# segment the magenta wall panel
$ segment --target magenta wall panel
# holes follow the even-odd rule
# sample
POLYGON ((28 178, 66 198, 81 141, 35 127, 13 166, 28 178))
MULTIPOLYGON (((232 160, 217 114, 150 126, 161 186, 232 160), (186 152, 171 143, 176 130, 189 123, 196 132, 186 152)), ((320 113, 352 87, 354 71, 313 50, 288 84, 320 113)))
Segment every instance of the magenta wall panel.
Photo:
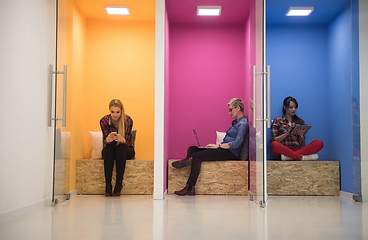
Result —
POLYGON ((168 77, 167 83, 169 105, 166 113, 168 122, 166 126, 168 141, 168 158, 181 158, 185 156, 187 147, 194 144, 192 133, 193 128, 197 130, 202 145, 215 142, 215 131, 226 131, 232 120, 228 113, 227 102, 233 97, 242 97, 248 104, 249 98, 246 88, 249 88, 249 83, 246 83, 246 69, 250 68, 245 65, 247 52, 245 48, 246 28, 244 24, 210 25, 176 23, 169 26, 168 55, 170 62, 166 64, 168 77))

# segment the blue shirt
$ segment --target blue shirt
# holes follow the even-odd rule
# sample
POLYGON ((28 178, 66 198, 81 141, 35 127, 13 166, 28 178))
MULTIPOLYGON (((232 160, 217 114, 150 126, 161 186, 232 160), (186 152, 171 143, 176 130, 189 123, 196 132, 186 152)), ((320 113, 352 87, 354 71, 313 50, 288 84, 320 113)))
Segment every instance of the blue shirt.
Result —
POLYGON ((242 144, 245 138, 248 133, 248 123, 246 118, 245 116, 240 118, 233 121, 232 120, 232 125, 227 131, 222 143, 228 143, 230 146, 229 150, 238 158, 240 158, 240 156, 242 144))

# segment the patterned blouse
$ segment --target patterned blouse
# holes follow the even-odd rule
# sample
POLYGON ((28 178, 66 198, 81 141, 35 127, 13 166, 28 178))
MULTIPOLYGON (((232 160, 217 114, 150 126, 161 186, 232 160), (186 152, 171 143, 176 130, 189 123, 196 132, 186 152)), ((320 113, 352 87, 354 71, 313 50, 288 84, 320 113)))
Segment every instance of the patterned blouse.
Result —
MULTIPOLYGON (((114 126, 111 121, 111 116, 110 114, 105 116, 100 120, 100 125, 103 135, 103 144, 105 147, 106 143, 106 137, 112 132, 118 132, 118 131, 117 127, 114 126)), ((133 125, 133 120, 127 115, 125 115, 125 136, 126 142, 125 144, 129 146, 132 146, 132 135, 131 133, 133 125)))
MULTIPOLYGON (((279 118, 274 119, 272 124, 271 131, 270 141, 272 142, 275 141, 275 138, 287 132, 291 128, 295 125, 293 122, 291 127, 287 119, 283 117, 279 117, 279 118)), ((293 148, 304 147, 300 145, 299 140, 299 135, 289 135, 281 142, 283 145, 288 147, 292 149, 293 148)))

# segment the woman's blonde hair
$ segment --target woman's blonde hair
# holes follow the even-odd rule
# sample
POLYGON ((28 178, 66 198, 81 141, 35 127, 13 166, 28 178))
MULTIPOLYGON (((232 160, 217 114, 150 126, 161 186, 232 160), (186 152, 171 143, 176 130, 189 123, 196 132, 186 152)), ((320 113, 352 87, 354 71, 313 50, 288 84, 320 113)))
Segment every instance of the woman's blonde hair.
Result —
POLYGON ((125 126, 126 128, 125 112, 124 107, 122 103, 119 99, 114 99, 110 101, 109 106, 109 110, 112 107, 119 107, 121 110, 121 115, 118 121, 118 134, 119 134, 124 137, 125 137, 125 126))
POLYGON ((241 112, 244 112, 244 104, 242 100, 243 99, 237 98, 233 98, 228 102, 228 106, 230 106, 234 108, 238 107, 239 105, 241 112))

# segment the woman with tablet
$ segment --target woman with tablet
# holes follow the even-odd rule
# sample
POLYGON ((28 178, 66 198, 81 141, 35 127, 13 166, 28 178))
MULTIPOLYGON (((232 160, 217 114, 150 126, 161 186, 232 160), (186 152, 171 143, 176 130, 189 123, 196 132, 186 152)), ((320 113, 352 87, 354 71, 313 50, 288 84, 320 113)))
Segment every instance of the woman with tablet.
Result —
POLYGON ((282 110, 283 114, 282 116, 273 120, 271 131, 271 149, 274 155, 277 159, 286 160, 317 160, 318 158, 317 152, 319 152, 323 147, 323 142, 320 140, 315 140, 305 146, 305 134, 311 126, 307 125, 304 125, 304 120, 300 118, 296 115, 296 111, 298 107, 298 103, 295 98, 290 96, 285 98, 283 102, 283 106, 282 110))
POLYGON ((248 123, 246 118, 244 115, 244 102, 239 98, 234 98, 229 101, 228 105, 229 113, 233 119, 232 125, 227 131, 222 143, 218 145, 214 144, 209 144, 204 148, 200 148, 196 146, 192 146, 188 148, 186 158, 172 163, 172 166, 176 168, 182 168, 186 166, 191 166, 191 171, 186 186, 182 190, 173 192, 177 195, 183 196, 186 195, 195 195, 195 187, 200 171, 202 161, 213 161, 236 160, 240 159, 241 148, 244 140, 248 132, 248 123))
POLYGON ((135 152, 132 143, 132 135, 131 133, 133 124, 133 120, 129 116, 125 114, 123 105, 121 101, 117 99, 110 100, 109 106, 110 114, 104 116, 100 121, 100 125, 103 136, 103 147, 102 154, 104 161, 104 168, 106 188, 105 189, 105 196, 120 196, 124 172, 127 159, 133 159, 135 152), (111 182, 114 164, 116 160, 116 183, 113 191, 111 182))

